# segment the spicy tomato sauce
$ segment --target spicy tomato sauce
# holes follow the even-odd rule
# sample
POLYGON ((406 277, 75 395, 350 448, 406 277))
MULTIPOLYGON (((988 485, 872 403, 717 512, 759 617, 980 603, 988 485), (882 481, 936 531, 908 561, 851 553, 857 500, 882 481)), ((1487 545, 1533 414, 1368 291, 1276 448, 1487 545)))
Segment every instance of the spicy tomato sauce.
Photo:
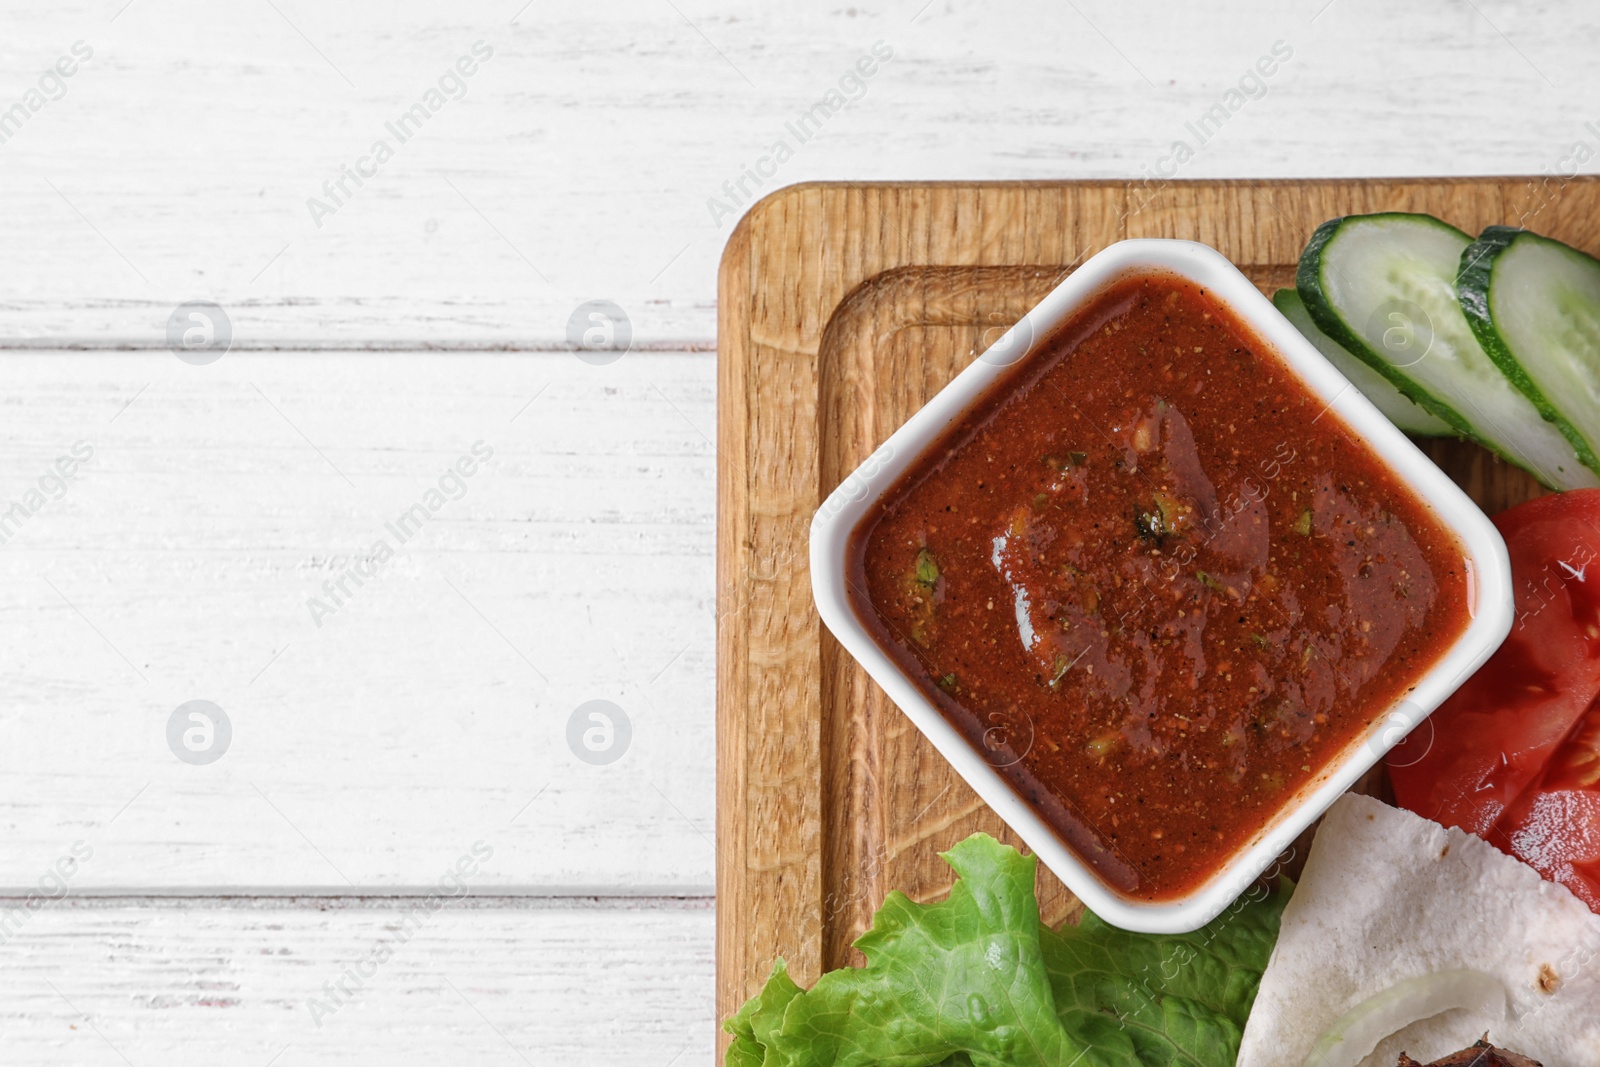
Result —
POLYGON ((1106 882, 1135 900, 1170 900, 1203 882, 1258 833, 1287 800, 1387 712, 1462 632, 1468 621, 1464 553, 1447 527, 1218 300, 1186 280, 1158 273, 1120 279, 1054 333, 925 453, 853 532, 851 588, 856 612, 947 718, 1106 882))

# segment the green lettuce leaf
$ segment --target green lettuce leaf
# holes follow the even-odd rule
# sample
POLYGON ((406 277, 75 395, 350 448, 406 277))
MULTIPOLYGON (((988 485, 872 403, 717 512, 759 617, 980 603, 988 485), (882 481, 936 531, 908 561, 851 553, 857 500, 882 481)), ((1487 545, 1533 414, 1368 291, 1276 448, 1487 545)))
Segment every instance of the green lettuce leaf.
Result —
POLYGON ((774 1034, 781 1025, 785 1008, 803 990, 788 976, 786 962, 780 958, 776 962, 767 982, 762 991, 748 1001, 724 1026, 734 1037, 725 1060, 726 1067, 761 1067, 764 1057, 764 1048, 772 1042, 774 1034))
POLYGON ((1255 889, 1201 930, 1179 935, 1145 935, 1120 930, 1087 912, 1078 926, 1040 932, 1043 953, 1058 1013, 1069 1030, 1075 1018, 1110 1014, 1118 1019, 1134 1046, 1134 1059, 1121 1061, 1146 1067, 1233 1067, 1245 1024, 1277 936, 1280 917, 1291 887, 1285 882, 1271 896, 1255 889))
POLYGON ((1187 1067, 1232 1067, 1244 1023, 1272 947, 1286 893, 1244 900, 1200 932, 1162 937, 1121 932, 1089 914, 1078 926, 1054 931, 1041 923, 1034 891, 1036 860, 979 833, 942 855, 959 877, 946 900, 922 906, 892 892, 857 943, 868 965, 829 972, 809 990, 801 990, 779 960, 765 988, 725 1024, 733 1039, 725 1062, 728 1067, 1187 1067))

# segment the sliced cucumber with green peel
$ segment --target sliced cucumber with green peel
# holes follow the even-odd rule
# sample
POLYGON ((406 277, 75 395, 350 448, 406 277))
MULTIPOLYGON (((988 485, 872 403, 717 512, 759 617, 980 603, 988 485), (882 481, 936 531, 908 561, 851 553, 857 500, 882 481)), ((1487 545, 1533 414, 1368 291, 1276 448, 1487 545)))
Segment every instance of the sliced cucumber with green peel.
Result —
POLYGON ((1467 320, 1485 351, 1546 417, 1564 432, 1579 456, 1589 467, 1600 469, 1600 297, 1600 261, 1557 241, 1513 227, 1491 226, 1462 254, 1457 287, 1467 320))
POLYGON ((1302 254, 1295 285, 1317 327, 1389 380, 1404 395, 1441 420, 1557 489, 1600 486, 1600 476, 1580 461, 1572 444, 1483 350, 1462 309, 1455 282, 1463 251, 1473 242, 1468 235, 1429 215, 1388 213, 1332 219, 1318 228, 1302 254))
POLYGON ((1457 433, 1449 424, 1431 414, 1401 393, 1393 384, 1318 328, 1295 289, 1280 289, 1271 297, 1275 306, 1345 377, 1403 432, 1418 436, 1453 436, 1457 433))

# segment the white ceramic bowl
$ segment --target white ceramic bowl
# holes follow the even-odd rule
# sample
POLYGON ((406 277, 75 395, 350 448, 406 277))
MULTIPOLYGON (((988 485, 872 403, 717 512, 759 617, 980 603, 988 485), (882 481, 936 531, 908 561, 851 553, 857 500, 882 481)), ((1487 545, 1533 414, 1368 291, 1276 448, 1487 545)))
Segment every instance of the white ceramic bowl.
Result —
POLYGON ((812 520, 810 562, 815 601, 824 624, 982 798, 1084 903, 1106 920, 1129 930, 1168 933, 1195 930, 1219 914, 1260 876, 1285 848, 1489 657, 1509 631, 1514 611, 1509 559, 1503 540, 1481 510, 1325 359, 1224 256, 1208 246, 1187 241, 1142 239, 1117 242, 1089 259, 904 424, 829 496, 812 520), (1119 276, 1152 270, 1166 271, 1202 285, 1281 355, 1312 393, 1323 398, 1456 533, 1467 556, 1470 622, 1465 631, 1405 699, 1291 798, 1261 832, 1208 881, 1183 898, 1156 903, 1136 901, 1115 891, 1069 849, 1041 817, 954 728, 882 649, 857 616, 846 591, 846 563, 852 531, 902 473, 1005 372, 1028 354, 1032 346, 1119 276))

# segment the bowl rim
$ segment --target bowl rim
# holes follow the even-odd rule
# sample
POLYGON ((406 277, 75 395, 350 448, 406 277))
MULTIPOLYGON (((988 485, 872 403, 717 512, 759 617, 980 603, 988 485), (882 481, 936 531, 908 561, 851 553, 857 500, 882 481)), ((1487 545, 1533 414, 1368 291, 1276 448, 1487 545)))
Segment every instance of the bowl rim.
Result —
POLYGON ((1120 928, 1148 933, 1179 933, 1197 929, 1216 917, 1253 884, 1311 823, 1466 680, 1502 643, 1513 622, 1513 594, 1508 553, 1500 534, 1480 508, 1347 380, 1227 258, 1207 245, 1183 240, 1140 237, 1113 243, 1089 258, 907 420, 828 495, 813 516, 808 540, 813 597, 823 624, 984 801, 1067 887, 1096 914, 1120 928), (1304 385, 1323 399, 1456 536, 1466 556, 1469 624, 1404 697, 1283 805, 1262 830, 1204 882, 1185 895, 1156 903, 1132 900, 1107 885, 965 739, 878 644, 857 616, 846 591, 850 537, 862 518, 943 433, 1060 324, 1114 282, 1130 274, 1168 272, 1204 287, 1274 349, 1304 385))

